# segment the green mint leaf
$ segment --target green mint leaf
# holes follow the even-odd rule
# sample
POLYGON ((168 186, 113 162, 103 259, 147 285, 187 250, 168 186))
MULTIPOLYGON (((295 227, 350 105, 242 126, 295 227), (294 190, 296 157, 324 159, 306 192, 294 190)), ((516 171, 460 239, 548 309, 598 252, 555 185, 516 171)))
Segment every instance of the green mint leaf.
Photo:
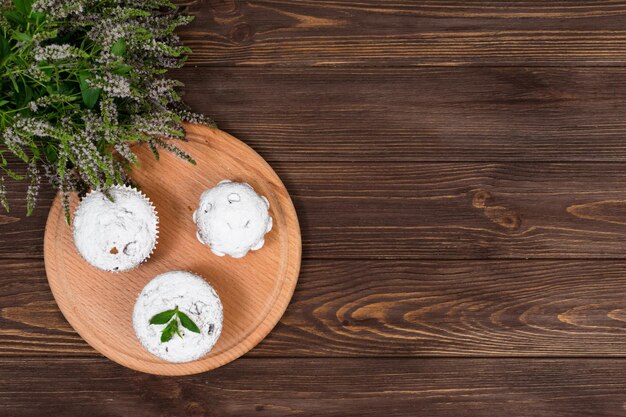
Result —
POLYGON ((3 63, 10 54, 10 45, 8 40, 4 37, 0 37, 0 63, 3 63))
POLYGON ((159 325, 168 323, 174 315, 175 314, 175 310, 167 310, 153 316, 150 320, 149 324, 154 324, 159 325))
POLYGON ((31 100, 33 96, 33 92, 31 87, 27 84, 23 82, 19 84, 18 98, 18 102, 23 106, 27 105, 31 100))
POLYGON ((57 147, 56 147, 52 144, 47 144, 44 149, 45 154, 48 161, 52 163, 56 162, 58 158, 57 147))
POLYGON ((125 64, 120 64, 112 70, 113 73, 119 75, 124 75, 128 73, 132 70, 132 66, 125 64))
POLYGON ((178 316, 180 320, 181 325, 187 329, 191 331, 196 333, 200 333, 200 330, 196 324, 184 313, 180 311, 178 311, 178 316))
POLYGON ((29 42, 33 39, 32 38, 29 34, 21 32, 14 32, 12 37, 19 41, 25 42, 29 42))
POLYGON ((46 14, 41 12, 31 12, 31 17, 36 20, 39 21, 43 20, 46 16, 46 14))
POLYGON ((172 320, 163 330, 160 339, 162 343, 165 343, 172 339, 173 335, 177 332, 178 328, 178 324, 176 320, 172 320))
POLYGON ((6 174, 13 179, 19 181, 24 180, 26 177, 17 173, 10 169, 6 168, 5 171, 6 174))
POLYGON ((29 15, 32 9, 32 1, 28 0, 13 0, 13 3, 16 9, 21 13, 25 15, 29 15))
POLYGON ((98 100, 100 95, 101 89, 97 88, 89 88, 88 85, 81 82, 81 93, 83 100, 84 104, 90 109, 94 108, 98 100))
POLYGON ((122 57, 125 55, 126 51, 126 43, 124 39, 123 38, 118 40, 112 45, 111 49, 111 53, 114 55, 122 57))
POLYGON ((102 89, 96 88, 91 88, 88 82, 89 76, 87 72, 82 72, 79 77, 80 79, 80 89, 84 104, 90 109, 94 108, 99 98, 102 89))
POLYGON ((15 10, 4 11, 4 17, 11 22, 17 25, 17 26, 24 27, 26 26, 26 21, 21 13, 15 10))

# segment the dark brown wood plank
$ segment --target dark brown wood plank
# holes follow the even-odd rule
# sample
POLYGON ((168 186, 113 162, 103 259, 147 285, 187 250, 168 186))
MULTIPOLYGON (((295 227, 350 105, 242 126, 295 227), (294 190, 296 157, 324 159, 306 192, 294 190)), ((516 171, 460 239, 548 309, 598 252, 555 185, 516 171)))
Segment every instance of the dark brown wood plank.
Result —
POLYGON ((303 163, 280 164, 277 169, 295 200, 302 227, 305 257, 320 258, 490 259, 501 258, 623 258, 626 251, 626 229, 623 216, 626 205, 626 174, 621 164, 553 164, 531 163, 485 164, 446 163, 426 164, 384 163, 303 163))
POLYGON ((194 49, 190 62, 197 65, 230 66, 318 66, 357 65, 364 66, 483 65, 624 65, 626 61, 626 4, 620 1, 580 1, 570 0, 551 2, 523 1, 484 2, 476 1, 417 1, 401 0, 385 1, 289 0, 227 1, 189 1, 190 8, 197 16, 195 22, 180 31, 185 43, 194 49))
POLYGON ((5 259, 1 259, 0 288, 0 356, 54 355, 64 357, 79 355, 94 355, 99 356, 71 327, 64 318, 55 302, 46 278, 43 258, 23 259, 5 259))
POLYGON ((451 356, 626 356, 626 311, 624 307, 624 289, 626 285, 626 263, 587 261, 518 261, 498 262, 436 261, 431 262, 399 261, 324 261, 305 261, 294 298, 281 322, 270 336, 251 353, 260 356, 451 356))
MULTIPOLYGON (((626 252, 626 172, 622 164, 609 163, 361 163, 290 162, 273 164, 295 201, 303 234, 303 253, 305 258, 433 259, 616 258, 624 259, 626 252)), ((0 226, 0 258, 41 256, 43 231, 52 191, 47 188, 42 194, 42 203, 33 217, 10 221, 0 226)), ((23 194, 11 191, 11 200, 21 205, 23 194)), ((9 183, 9 189, 19 191, 22 184, 9 183)), ((18 206, 10 216, 23 215, 23 209, 18 206)))
POLYGON ((165 378, 136 373, 101 359, 58 360, 43 359, 39 360, 0 360, 0 414, 17 417, 46 415, 81 416, 250 416, 281 416, 304 415, 327 416, 407 416, 416 414, 433 417, 448 416, 490 417, 504 415, 523 417, 587 416, 623 416, 626 397, 626 362, 611 360, 534 360, 372 359, 311 360, 305 359, 240 360, 212 372, 189 377, 165 378))
MULTIPOLYGON (((301 276, 292 301, 283 318, 267 339, 249 353, 247 357, 365 357, 462 356, 563 356, 574 357, 597 356, 626 357, 626 311, 624 307, 624 289, 626 285, 626 263, 610 261, 347 261, 308 260, 303 263, 301 276)), ((42 261, 4 260, 0 284, 0 357, 72 357, 99 356, 71 329, 56 306, 46 281, 42 261)))
POLYGON ((185 98, 194 110, 215 118, 221 127, 248 143, 271 162, 301 161, 542 161, 626 161, 624 104, 626 100, 626 68, 433 68, 263 68, 196 68, 189 66, 174 74, 187 85, 185 98))
MULTIPOLYGON (((8 213, 0 205, 0 276, 4 273, 5 267, 2 260, 6 258, 24 258, 43 257, 43 235, 48 212, 55 193, 50 185, 44 180, 38 195, 36 208, 30 217, 26 215, 26 191, 28 185, 26 181, 16 181, 5 177, 5 182, 10 208, 8 213)), ((23 163, 11 159, 10 164, 18 173, 25 173, 25 168, 23 163)))

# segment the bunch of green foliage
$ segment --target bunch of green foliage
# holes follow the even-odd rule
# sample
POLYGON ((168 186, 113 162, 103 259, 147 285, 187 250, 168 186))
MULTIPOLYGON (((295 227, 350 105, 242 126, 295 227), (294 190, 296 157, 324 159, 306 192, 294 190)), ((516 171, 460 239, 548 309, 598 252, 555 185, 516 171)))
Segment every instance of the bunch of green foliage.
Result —
MULTIPOLYGON (((62 192, 65 209, 68 214, 68 193, 72 191, 84 192, 90 189, 106 190, 110 185, 128 183, 127 173, 137 162, 131 144, 146 142, 158 157, 158 148, 164 148, 193 163, 192 158, 175 146, 170 139, 184 138, 183 121, 210 124, 209 120, 188 111, 181 102, 178 90, 182 84, 164 77, 168 70, 182 65, 189 50, 182 46, 175 32, 176 28, 189 22, 192 18, 183 14, 168 0, 0 0, 0 168, 3 174, 15 179, 28 181, 27 202, 28 213, 32 213, 42 176, 62 192), (11 153, 28 165, 25 175, 20 175, 10 165, 11 153)), ((4 178, 0 175, 0 202, 8 212, 4 178)))

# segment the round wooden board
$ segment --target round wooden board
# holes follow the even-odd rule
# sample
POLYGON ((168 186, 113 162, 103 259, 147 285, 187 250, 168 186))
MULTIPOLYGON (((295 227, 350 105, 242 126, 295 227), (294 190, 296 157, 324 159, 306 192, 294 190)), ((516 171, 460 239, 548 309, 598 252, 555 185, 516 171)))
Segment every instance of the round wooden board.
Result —
MULTIPOLYGON (((44 251, 46 272, 54 296, 63 314, 76 331, 94 348, 115 362, 138 371, 162 375, 184 375, 207 371, 223 365, 246 353, 261 341, 279 321, 291 298, 298 278, 301 256, 301 237, 296 213, 288 193, 278 176, 256 152, 235 138, 220 130, 190 124, 186 127, 188 142, 175 142, 178 146, 188 152, 198 163, 194 166, 164 151, 160 152, 161 158, 157 162, 147 146, 136 147, 141 166, 135 169, 132 176, 156 207, 160 218, 159 242, 151 258, 135 270, 124 273, 108 273, 92 267, 81 258, 73 243, 71 227, 66 224, 59 196, 54 201, 46 225, 44 251), (180 364, 168 363, 148 353, 134 336, 131 315, 136 298, 144 286, 157 275, 170 270, 187 270, 200 274, 215 287, 223 303, 225 320, 222 335, 209 355, 197 361, 180 364), (274 224, 263 248, 238 259, 214 256, 208 248, 197 241, 192 215, 204 190, 215 185, 222 179, 247 182, 260 194, 268 197, 274 224)), ((74 211, 79 198, 73 196, 71 203, 74 211)))

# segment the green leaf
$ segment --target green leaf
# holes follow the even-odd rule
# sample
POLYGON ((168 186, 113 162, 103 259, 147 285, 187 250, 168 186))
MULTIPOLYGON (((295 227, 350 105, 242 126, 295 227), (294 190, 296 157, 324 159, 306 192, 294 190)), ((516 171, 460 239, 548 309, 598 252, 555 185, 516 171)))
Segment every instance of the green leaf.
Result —
POLYGON ((172 339, 173 335, 178 332, 178 322, 175 320, 173 320, 163 329, 160 340, 163 343, 167 342, 172 339))
MULTIPOLYGON (((19 145, 12 147, 11 150, 16 156, 26 163, 27 163, 31 160, 28 156, 24 151, 19 145)), ((17 179, 19 178, 14 178, 17 179)))
MULTIPOLYGON (((75 91, 75 86, 73 83, 69 82, 64 82, 59 85, 58 84, 57 90, 56 92, 61 95, 70 95, 74 93, 75 91)), ((87 86, 88 88, 88 83, 87 86)))
POLYGON ((128 73, 132 70, 132 66, 125 64, 121 64, 112 70, 113 73, 119 75, 124 75, 128 73))
MULTIPOLYGON (((52 76, 54 72, 53 68, 45 63, 45 61, 39 63, 40 70, 46 74, 48 76, 52 76), (43 69, 42 67, 43 65, 43 69)), ((48 85, 47 89, 49 92, 55 90, 51 89, 48 85)))
POLYGON ((0 37, 0 64, 2 63, 9 57, 10 53, 10 48, 9 41, 4 37, 0 37))
POLYGON ((10 102, 7 100, 0 100, 0 107, 8 103, 10 102))
POLYGON ((87 108, 91 109, 94 108, 99 98, 101 92, 101 88, 91 88, 87 82, 88 78, 84 74, 80 74, 80 86, 83 102, 87 108))
POLYGON ((6 174, 10 177, 15 180, 20 181, 25 179, 25 176, 18 174, 10 169, 5 169, 6 174))
POLYGON ((126 44, 125 39, 121 38, 114 43, 111 48, 111 53, 114 55, 122 57, 125 56, 126 50, 126 44))
POLYGON ((200 330, 196 324, 184 313, 180 311, 178 311, 178 316, 182 325, 182 326, 191 331, 196 333, 200 333, 200 330))
POLYGON ((153 316, 150 320, 150 324, 165 324, 171 320, 175 313, 175 310, 167 310, 153 316))
POLYGON ((41 153, 39 148, 37 144, 31 142, 30 147, 32 154, 32 158, 35 160, 39 160, 40 158, 41 153))
POLYGON ((32 39, 31 35, 21 32, 13 32, 13 38, 19 41, 26 42, 30 42, 32 39))
POLYGON ((18 85, 16 80, 14 76, 11 76, 10 79, 15 91, 18 92, 19 92, 20 88, 18 85))
POLYGON ((41 12, 32 12, 31 15, 32 18, 39 21, 43 20, 46 16, 46 14, 41 12))
POLYGON ((31 13, 32 9, 32 1, 30 0, 13 0, 13 3, 15 7, 18 11, 24 15, 28 16, 31 13))
POLYGON ((5 18, 11 22, 17 25, 17 26, 24 27, 26 26, 26 21, 23 16, 22 14, 15 10, 5 11, 4 14, 5 18))
POLYGON ((24 106, 30 102, 33 96, 33 92, 31 87, 25 81, 20 84, 21 87, 19 91, 18 104, 19 102, 21 106, 24 106))
POLYGON ((49 163, 54 163, 57 161, 58 157, 57 151, 57 147, 51 143, 49 143, 45 146, 44 151, 47 159, 49 163))

